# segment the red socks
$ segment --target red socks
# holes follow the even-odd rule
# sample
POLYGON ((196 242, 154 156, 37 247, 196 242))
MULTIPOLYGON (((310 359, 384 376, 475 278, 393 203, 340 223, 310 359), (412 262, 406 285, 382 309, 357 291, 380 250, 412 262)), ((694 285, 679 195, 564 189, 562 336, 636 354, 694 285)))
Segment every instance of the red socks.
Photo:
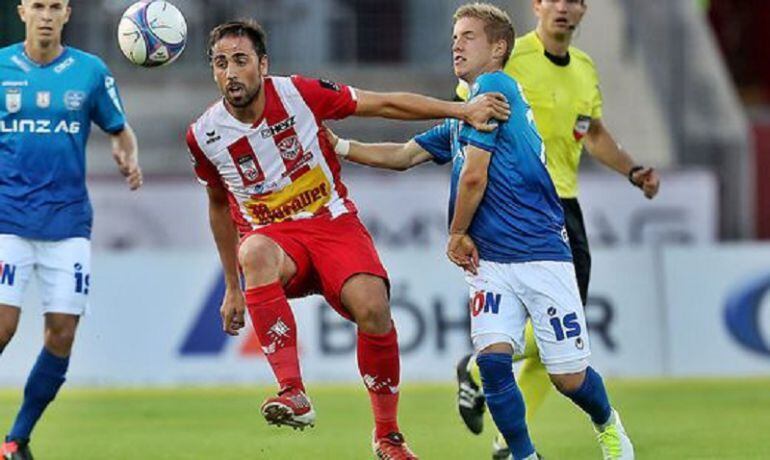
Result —
POLYGON ((399 432, 397 417, 400 377, 400 363, 396 329, 394 324, 390 331, 383 335, 376 335, 364 333, 359 330, 358 335, 357 353, 359 369, 370 396, 376 427, 376 437, 382 437, 392 432, 399 432))
POLYGON ((271 366, 281 388, 291 387, 300 389, 304 391, 297 352, 297 335, 296 324, 294 316, 280 282, 270 284, 245 290, 245 298, 254 329, 259 339, 263 351, 271 366))

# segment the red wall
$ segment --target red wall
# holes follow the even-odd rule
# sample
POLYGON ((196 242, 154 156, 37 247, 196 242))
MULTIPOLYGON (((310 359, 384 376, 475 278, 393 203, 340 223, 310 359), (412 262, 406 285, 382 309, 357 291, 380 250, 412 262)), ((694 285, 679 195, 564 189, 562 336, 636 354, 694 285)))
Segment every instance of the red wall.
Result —
POLYGON ((757 237, 763 239, 770 239, 770 122, 754 123, 755 150, 756 154, 755 158, 756 182, 756 213, 757 237))

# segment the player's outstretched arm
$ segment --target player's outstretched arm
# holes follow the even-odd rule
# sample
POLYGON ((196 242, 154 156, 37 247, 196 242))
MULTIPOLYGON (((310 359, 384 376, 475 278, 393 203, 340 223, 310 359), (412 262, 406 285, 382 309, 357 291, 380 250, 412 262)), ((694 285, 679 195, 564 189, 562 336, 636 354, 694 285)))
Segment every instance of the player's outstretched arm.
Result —
POLYGON ((387 169, 399 171, 403 171, 428 161, 433 157, 413 140, 403 143, 363 143, 352 140, 340 139, 330 128, 325 128, 326 135, 338 155, 351 162, 382 169, 387 169))
POLYGON ((237 253, 239 237, 229 213, 229 204, 226 192, 223 188, 207 187, 209 202, 209 216, 210 224, 224 272, 226 285, 226 291, 220 311, 224 332, 233 336, 238 335, 238 331, 245 326, 245 302, 240 283, 237 253))
POLYGON ((358 102, 354 115, 365 117, 378 117, 402 120, 421 120, 430 119, 453 118, 465 121, 480 131, 488 132, 494 130, 497 125, 488 123, 492 119, 507 120, 510 115, 510 108, 504 96, 498 93, 488 93, 467 103, 457 102, 450 102, 412 93, 383 93, 357 90, 358 102))
POLYGON ((485 193, 488 181, 488 170, 492 153, 469 144, 465 149, 465 159, 458 183, 454 214, 450 226, 450 235, 447 250, 447 255, 451 261, 469 272, 476 274, 479 263, 479 258, 477 249, 467 233, 477 209, 485 193))
POLYGON ((586 137, 586 148, 593 157, 606 166, 629 178, 632 183, 643 190, 645 196, 649 199, 654 198, 659 191, 660 179, 656 171, 650 167, 643 167, 636 164, 630 154, 617 143, 600 119, 592 121, 586 137))
POLYGON ((142 186, 143 182, 143 175, 138 163, 138 145, 136 136, 130 125, 126 124, 120 132, 110 135, 113 157, 122 175, 126 177, 130 190, 136 190, 142 186))

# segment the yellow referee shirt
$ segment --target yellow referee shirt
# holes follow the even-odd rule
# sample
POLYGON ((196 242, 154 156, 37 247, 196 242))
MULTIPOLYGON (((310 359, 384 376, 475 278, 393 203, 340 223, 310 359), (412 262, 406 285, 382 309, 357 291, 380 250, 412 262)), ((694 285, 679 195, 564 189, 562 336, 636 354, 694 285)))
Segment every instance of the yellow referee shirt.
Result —
MULTIPOLYGON (((534 30, 517 40, 511 57, 503 71, 521 83, 526 98, 532 107, 537 127, 546 146, 547 166, 560 198, 575 198, 578 194, 577 174, 584 138, 588 130, 592 119, 600 119, 602 115, 602 97, 600 92, 598 76, 592 60, 585 52, 573 47, 569 48, 570 60, 559 65, 546 56, 544 47, 534 30)), ((456 94, 464 99, 468 97, 467 85, 459 84, 456 94)))

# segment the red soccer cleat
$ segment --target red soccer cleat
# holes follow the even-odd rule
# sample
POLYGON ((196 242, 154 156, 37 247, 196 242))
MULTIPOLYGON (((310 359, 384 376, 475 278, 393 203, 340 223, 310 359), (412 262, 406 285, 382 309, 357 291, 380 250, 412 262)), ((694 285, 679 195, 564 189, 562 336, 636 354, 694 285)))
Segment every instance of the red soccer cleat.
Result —
POLYGON ((316 416, 310 400, 305 393, 301 390, 289 387, 280 391, 277 396, 266 399, 261 407, 261 413, 269 424, 279 426, 283 425, 290 426, 295 429, 303 429, 309 426, 314 426, 316 416))
POLYGON ((33 457, 29 449, 28 442, 22 442, 15 440, 12 440, 4 442, 0 448, 0 454, 2 454, 2 460, 33 460, 33 457))
POLYGON ((404 437, 401 433, 393 432, 383 437, 377 438, 374 435, 372 445, 374 453, 377 459, 382 460, 418 460, 418 457, 408 448, 404 437))

